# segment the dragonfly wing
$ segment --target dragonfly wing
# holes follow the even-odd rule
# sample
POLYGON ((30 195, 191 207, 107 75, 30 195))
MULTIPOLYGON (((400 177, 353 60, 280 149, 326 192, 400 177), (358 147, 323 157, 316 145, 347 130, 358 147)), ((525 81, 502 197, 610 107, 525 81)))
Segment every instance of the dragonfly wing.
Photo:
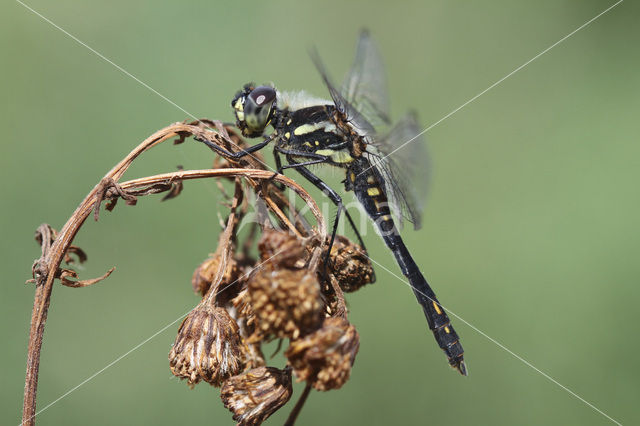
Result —
POLYGON ((311 56, 338 110, 365 138, 368 144, 366 154, 370 163, 380 174, 385 182, 385 190, 393 212, 400 222, 403 217, 412 222, 417 230, 421 225, 422 200, 425 196, 428 174, 427 158, 415 113, 404 116, 386 135, 375 130, 390 125, 386 80, 381 56, 368 31, 363 30, 360 35, 353 64, 339 90, 335 87, 315 49, 311 51, 311 56))
POLYGON ((342 94, 334 85, 323 64, 316 49, 312 49, 310 55, 328 90, 337 109, 345 118, 365 135, 371 135, 375 134, 375 129, 371 124, 342 94))
POLYGON ((377 149, 367 148, 370 164, 377 169, 384 179, 387 197, 394 208, 398 217, 403 217, 412 223, 415 229, 419 229, 421 225, 421 215, 429 181, 429 161, 421 131, 414 113, 410 113, 403 117, 386 135, 374 139, 371 145, 377 149))
POLYGON ((341 91, 342 96, 358 110, 374 127, 391 124, 389 110, 389 105, 383 61, 375 43, 367 30, 362 30, 358 42, 354 61, 342 84, 341 91))

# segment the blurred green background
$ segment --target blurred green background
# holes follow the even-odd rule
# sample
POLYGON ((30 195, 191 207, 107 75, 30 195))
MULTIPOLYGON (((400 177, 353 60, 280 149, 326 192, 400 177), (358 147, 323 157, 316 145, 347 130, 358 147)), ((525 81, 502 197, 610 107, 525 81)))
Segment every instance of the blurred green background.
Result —
MULTIPOLYGON (((640 6, 628 0, 427 132, 433 177, 422 231, 405 233, 406 240, 445 307, 625 425, 640 423, 640 368, 637 363, 640 286, 639 168, 640 6)), ((254 2, 58 1, 31 0, 27 4, 194 115, 231 121, 230 98, 245 81, 272 82, 284 90, 304 89, 325 97, 325 91, 306 51, 316 44, 333 76, 340 77, 350 63, 359 27, 369 27, 386 61, 394 116, 415 107, 426 128, 603 10, 614 1, 571 0, 463 2, 431 1, 393 2, 254 2)), ((189 117, 16 2, 1 5, 2 86, 1 225, 3 274, 0 314, 3 348, 1 353, 0 424, 19 424, 33 287, 23 284, 39 251, 32 233, 44 221, 59 229, 85 195, 113 164, 153 131, 189 117)), ((460 320, 452 317, 465 349, 471 376, 464 378, 450 370, 407 286, 379 267, 377 283, 349 296, 351 319, 360 332, 361 346, 350 381, 340 391, 313 393, 298 422, 302 425, 418 424, 599 425, 611 422, 460 320)), ((188 311, 198 300, 189 287, 192 270, 216 245, 221 197, 212 182, 189 182, 180 198, 164 204, 149 196, 133 208, 123 205, 86 226, 75 240, 90 256, 81 276, 96 277, 115 264, 118 270, 107 281, 86 289, 55 287, 42 354, 38 409, 51 402, 188 311)), ((232 424, 216 389, 202 383, 193 391, 170 374, 167 357, 178 322, 39 415, 40 425, 185 424, 232 424)), ((127 176, 210 166, 211 153, 194 142, 175 147, 167 144, 149 152, 127 176)), ((399 275, 397 267, 379 239, 370 231, 367 240, 372 257, 399 275)), ((282 424, 292 404, 271 418, 269 424, 282 424)))

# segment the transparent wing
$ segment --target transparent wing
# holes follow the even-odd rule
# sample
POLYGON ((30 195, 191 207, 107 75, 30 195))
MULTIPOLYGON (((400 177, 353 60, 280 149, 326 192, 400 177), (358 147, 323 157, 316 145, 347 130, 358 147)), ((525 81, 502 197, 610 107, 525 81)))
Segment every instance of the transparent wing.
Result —
POLYGON ((329 91, 333 101, 339 112, 343 114, 346 120, 360 130, 363 134, 370 135, 375 134, 375 130, 371 123, 342 95, 340 91, 335 88, 322 62, 316 49, 315 48, 310 51, 310 55, 316 67, 329 91))
POLYGON ((423 205, 423 201, 426 197, 429 177, 429 161, 424 141, 420 134, 421 130, 414 113, 405 115, 385 136, 375 138, 367 148, 367 155, 370 162, 382 176, 385 182, 385 191, 394 212, 399 221, 404 218, 413 223, 415 229, 419 229, 421 225, 421 216, 423 205))
POLYGON ((360 35, 353 65, 347 75, 340 91, 334 86, 316 50, 311 51, 312 59, 330 93, 338 111, 343 114, 346 120, 363 134, 368 144, 366 155, 370 163, 380 174, 385 182, 385 191, 393 212, 400 224, 404 218, 413 223, 416 230, 421 227, 421 212, 427 189, 429 164, 425 146, 420 134, 421 130, 414 113, 406 115, 386 134, 376 133, 376 127, 390 124, 386 80, 381 57, 367 30, 363 30, 360 35))
POLYGON ((389 103, 386 85, 386 78, 382 58, 367 29, 361 31, 358 42, 354 61, 342 84, 341 91, 342 96, 360 112, 369 123, 376 127, 383 125, 390 125, 389 103))

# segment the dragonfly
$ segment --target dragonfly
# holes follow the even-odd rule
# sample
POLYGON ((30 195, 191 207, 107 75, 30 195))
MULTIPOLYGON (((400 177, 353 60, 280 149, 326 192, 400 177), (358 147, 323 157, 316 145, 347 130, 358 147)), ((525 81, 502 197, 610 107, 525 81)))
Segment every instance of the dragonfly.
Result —
POLYGON ((364 248, 364 243, 340 195, 308 168, 314 165, 325 165, 345 171, 344 190, 353 193, 365 212, 373 222, 410 285, 438 344, 447 357, 449 364, 463 375, 467 375, 462 346, 447 314, 404 243, 398 228, 404 218, 413 223, 415 230, 421 227, 420 184, 425 182, 428 166, 423 152, 424 146, 415 113, 409 113, 393 125, 390 119, 384 69, 380 53, 368 31, 362 30, 357 43, 355 59, 340 88, 334 85, 316 51, 312 51, 311 55, 332 100, 315 98, 303 92, 282 92, 270 85, 257 86, 249 82, 236 94, 231 103, 236 119, 236 125, 244 136, 251 138, 263 137, 263 141, 237 152, 232 152, 199 138, 214 151, 237 160, 272 144, 278 174, 292 168, 326 194, 338 208, 329 247, 333 244, 340 218, 343 212, 364 248), (265 132, 269 127, 273 129, 270 133, 265 132))

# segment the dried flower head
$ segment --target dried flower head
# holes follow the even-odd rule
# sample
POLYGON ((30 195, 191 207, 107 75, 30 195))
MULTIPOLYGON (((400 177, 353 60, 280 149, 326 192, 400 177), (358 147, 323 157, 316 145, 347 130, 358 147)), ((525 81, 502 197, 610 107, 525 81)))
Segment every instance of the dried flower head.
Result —
POLYGON ((340 388, 348 380, 353 363, 359 347, 359 336, 354 326, 344 319, 337 317, 325 318, 322 328, 302 338, 292 341, 290 346, 285 353, 299 381, 307 380, 317 390, 323 391, 340 388))
POLYGON ((180 327, 174 344, 169 354, 170 368, 175 376, 188 380, 188 384, 192 386, 203 380, 218 387, 227 378, 239 373, 243 369, 245 349, 239 333, 238 325, 225 309, 215 307, 211 307, 204 300, 185 318, 180 327))
POLYGON ((290 233, 271 229, 264 229, 262 237, 258 243, 258 248, 260 252, 261 260, 270 264, 288 268, 300 268, 304 267, 308 259, 309 251, 301 242, 300 240, 290 233))
POLYGON ((233 414, 233 418, 240 425, 260 425, 272 414, 288 402, 292 394, 291 370, 287 368, 283 370, 271 367, 260 367, 248 371, 242 374, 234 376, 225 381, 221 389, 221 398, 224 404, 233 414))
POLYGON ((250 303, 248 292, 248 288, 243 288, 231 301, 232 311, 232 315, 237 321, 243 319, 249 326, 255 322, 255 316, 254 311, 250 303))
POLYGON ((331 250, 332 268, 332 272, 344 292, 353 292, 365 285, 373 282, 375 275, 369 258, 365 253, 360 246, 352 242, 345 237, 337 235, 331 250))
POLYGON ((307 270, 277 269, 268 267, 259 271, 251 277, 248 283, 248 292, 249 300, 256 317, 256 325, 259 333, 265 336, 296 338, 318 328, 322 322, 323 302, 321 297, 320 286, 315 274, 307 270))
MULTIPOLYGON (((194 291, 204 296, 211 286, 213 280, 216 276, 220 267, 220 263, 222 256, 217 252, 213 254, 197 267, 194 272, 192 278, 192 286, 194 291)), ((219 285, 223 288, 237 280, 241 275, 239 268, 235 259, 230 257, 219 285)))
POLYGON ((261 348, 260 341, 251 341, 250 337, 254 334, 255 328, 255 316, 252 308, 249 302, 248 290, 245 288, 240 291, 236 297, 232 299, 228 311, 238 324, 241 337, 246 344, 247 351, 246 356, 246 368, 254 368, 266 365, 261 348))
POLYGON ((42 246, 42 255, 33 266, 33 277, 37 283, 28 356, 23 422, 31 424, 35 416, 36 390, 41 343, 54 280, 58 279, 65 285, 76 287, 90 285, 106 277, 110 272, 97 279, 74 281, 75 271, 59 267, 63 261, 72 263, 74 254, 81 263, 86 257, 71 241, 92 210, 97 221, 102 204, 111 211, 120 197, 132 206, 140 196, 168 192, 164 200, 179 195, 183 182, 204 178, 227 179, 235 182, 235 190, 227 205, 230 211, 219 238, 217 251, 197 268, 192 279, 193 289, 204 297, 201 302, 182 322, 169 356, 171 372, 192 386, 202 381, 222 387, 222 400, 242 425, 258 425, 291 399, 291 375, 294 368, 300 379, 309 381, 286 424, 293 424, 313 384, 318 389, 325 390, 339 387, 346 381, 358 347, 358 335, 345 319, 347 310, 339 280, 349 289, 358 287, 353 280, 370 281, 371 273, 363 265, 361 250, 340 238, 329 255, 337 268, 320 286, 318 268, 327 234, 326 223, 315 201, 300 185, 285 176, 262 169, 259 152, 239 160, 227 153, 249 145, 230 127, 206 119, 191 123, 176 123, 151 135, 114 167, 85 198, 58 234, 48 225, 40 226, 37 238, 42 246), (213 170, 190 170, 144 177, 124 182, 120 181, 127 168, 148 149, 177 135, 179 144, 191 136, 204 143, 223 158, 213 170), (287 354, 291 365, 282 370, 265 366, 261 345, 273 337, 287 337, 293 340, 287 354), (239 237, 240 222, 248 212, 247 190, 257 195, 269 211, 265 216, 259 215, 247 233, 239 237), (286 194, 285 187, 293 191, 302 199, 314 218, 315 226, 286 194), (250 255, 260 231, 262 235, 259 245, 260 263, 250 255), (281 230, 269 229, 272 216, 281 230), (337 318, 324 320, 328 314, 337 318))

